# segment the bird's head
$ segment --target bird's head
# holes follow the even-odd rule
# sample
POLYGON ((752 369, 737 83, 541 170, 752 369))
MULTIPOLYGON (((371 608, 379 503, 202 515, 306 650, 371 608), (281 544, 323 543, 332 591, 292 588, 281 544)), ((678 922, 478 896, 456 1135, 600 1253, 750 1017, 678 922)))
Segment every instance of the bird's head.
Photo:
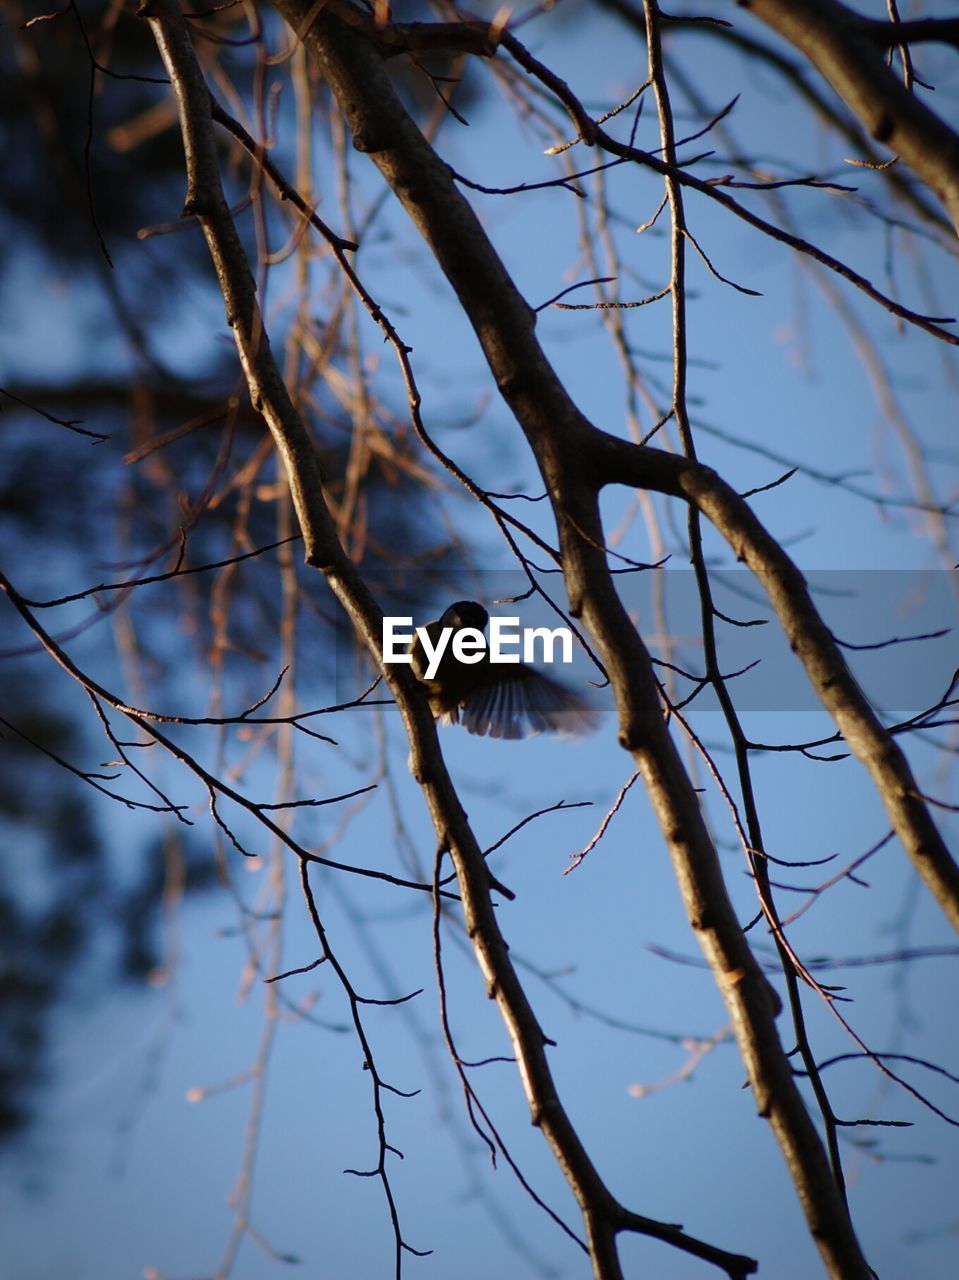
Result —
POLYGON ((485 631, 489 620, 488 612, 482 605, 474 601, 458 601, 448 607, 442 616, 441 621, 444 627, 463 628, 473 628, 481 632, 485 631))

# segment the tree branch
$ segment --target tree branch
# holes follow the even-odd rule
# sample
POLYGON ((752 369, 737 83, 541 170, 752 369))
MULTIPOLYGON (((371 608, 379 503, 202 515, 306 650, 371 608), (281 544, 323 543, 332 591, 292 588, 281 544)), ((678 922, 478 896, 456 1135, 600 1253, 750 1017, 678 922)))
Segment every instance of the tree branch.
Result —
MULTIPOLYGON (((632 752, 647 786, 671 855, 690 921, 710 964, 728 1008, 760 1112, 768 1116, 784 1151, 816 1239, 834 1276, 869 1276, 820 1141, 797 1088, 774 1026, 775 1000, 745 940, 728 897, 716 854, 703 822, 698 799, 663 722, 649 656, 616 593, 606 560, 596 494, 609 477, 603 459, 604 451, 624 444, 595 429, 571 402, 535 338, 535 315, 515 286, 450 174, 398 101, 375 50, 325 12, 311 16, 305 0, 278 0, 277 6, 317 60, 351 128, 357 149, 370 155, 428 243, 470 319, 501 392, 531 444, 550 495, 559 530, 567 587, 574 616, 583 616, 594 636, 618 698, 621 743, 632 752)), ((591 1166, 570 1165, 566 1125, 557 1127, 539 1092, 540 1080, 523 1075, 534 1121, 541 1124, 583 1206, 597 1275, 619 1275, 608 1222, 608 1196, 591 1166)), ((636 452, 659 481, 648 486, 692 500, 679 483, 680 472, 698 475, 701 469, 655 449, 636 452)))
POLYGON ((900 156, 944 204, 959 234, 959 135, 902 84, 881 56, 884 43, 901 43, 907 24, 870 23, 837 0, 736 0, 799 49, 849 107, 870 136, 900 156), (876 38, 888 29, 889 41, 876 38))
MULTIPOLYGON (((341 546, 325 499, 318 461, 305 425, 292 403, 270 349, 256 297, 254 281, 222 191, 213 140, 210 98, 181 13, 173 0, 147 0, 138 12, 149 22, 176 94, 186 154, 188 189, 184 212, 197 215, 208 243, 253 404, 269 428, 285 467, 309 562, 321 570, 377 664, 382 666, 382 613, 358 571, 341 546)), ((755 1271, 755 1262, 686 1236, 681 1228, 633 1215, 617 1203, 602 1181, 559 1098, 545 1052, 546 1039, 513 966, 493 908, 488 869, 442 760, 435 727, 422 687, 404 666, 387 666, 383 672, 402 714, 412 747, 412 770, 423 788, 441 849, 450 851, 459 880, 466 926, 490 994, 497 1002, 512 1043, 534 1121, 545 1133, 583 1210, 596 1275, 604 1280, 621 1280, 614 1234, 628 1225, 714 1263, 733 1278, 755 1271)), ((377 51, 359 36, 313 6, 280 8, 295 30, 314 18, 308 40, 309 48, 320 49, 318 34, 331 29, 376 72, 352 104, 369 95, 390 106, 394 100, 377 51)), ((753 976, 764 1004, 769 1007, 764 980, 754 963, 753 976)), ((523 323, 531 326, 532 311, 522 303, 523 323)), ((375 149, 375 139, 368 137, 364 149, 375 149)))

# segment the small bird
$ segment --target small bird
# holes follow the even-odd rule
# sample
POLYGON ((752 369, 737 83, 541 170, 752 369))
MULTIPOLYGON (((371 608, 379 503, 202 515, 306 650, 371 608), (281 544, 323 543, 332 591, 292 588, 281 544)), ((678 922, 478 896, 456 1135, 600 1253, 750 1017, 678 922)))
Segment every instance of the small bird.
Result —
MULTIPOLYGON (((435 718, 447 724, 462 723, 469 733, 496 738, 515 739, 548 731, 572 736, 595 730, 599 717, 594 709, 583 697, 560 682, 521 662, 492 662, 488 646, 477 663, 464 663, 454 653, 452 635, 431 680, 427 678, 428 656, 419 635, 409 648, 414 672, 428 690, 430 706, 435 718)), ((484 633, 490 619, 487 610, 476 601, 460 601, 449 606, 440 618, 427 624, 425 629, 434 650, 444 629, 452 627, 454 634, 466 628, 484 633)))

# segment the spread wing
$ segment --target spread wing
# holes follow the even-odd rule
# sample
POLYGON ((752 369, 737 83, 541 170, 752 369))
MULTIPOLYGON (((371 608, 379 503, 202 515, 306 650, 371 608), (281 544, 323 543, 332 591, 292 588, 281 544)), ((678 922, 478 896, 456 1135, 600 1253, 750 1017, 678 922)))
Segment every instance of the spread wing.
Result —
POLYGON ((596 728, 599 722, 597 711, 580 695, 565 685, 526 665, 484 664, 486 680, 442 717, 451 724, 460 720, 469 733, 496 738, 514 739, 546 732, 554 732, 571 736, 587 733, 596 728))

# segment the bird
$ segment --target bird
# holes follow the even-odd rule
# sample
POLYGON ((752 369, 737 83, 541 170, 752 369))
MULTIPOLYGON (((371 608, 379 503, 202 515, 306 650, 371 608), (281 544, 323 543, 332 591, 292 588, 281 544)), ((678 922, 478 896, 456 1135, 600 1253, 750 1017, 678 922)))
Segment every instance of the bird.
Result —
POLYGON ((484 634, 490 618, 485 606, 475 601, 458 601, 449 606, 440 617, 424 627, 434 652, 444 629, 451 628, 453 632, 431 679, 427 677, 428 661, 426 650, 418 634, 409 648, 413 671, 426 687, 433 716, 443 724, 461 723, 468 733, 498 739, 516 739, 545 732, 576 736, 596 729, 599 716, 587 700, 566 685, 523 662, 492 662, 488 646, 476 663, 462 662, 453 651, 454 633, 468 628, 484 634))

